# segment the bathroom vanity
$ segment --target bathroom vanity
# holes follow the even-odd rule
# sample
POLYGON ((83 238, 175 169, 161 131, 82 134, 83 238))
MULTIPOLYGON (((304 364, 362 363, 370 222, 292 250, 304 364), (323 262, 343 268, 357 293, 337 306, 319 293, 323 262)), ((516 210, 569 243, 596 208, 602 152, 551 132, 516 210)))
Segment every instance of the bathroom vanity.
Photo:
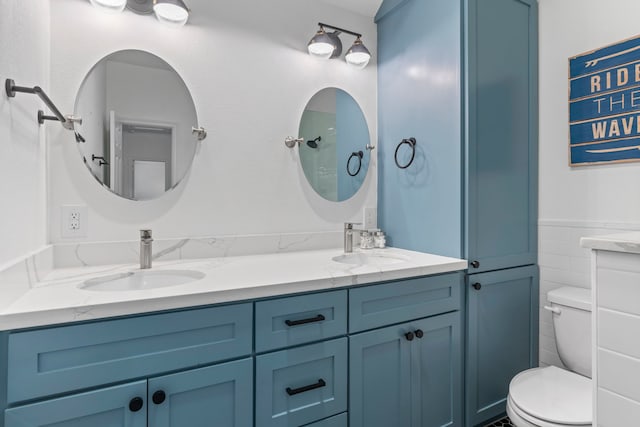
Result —
POLYGON ((86 282, 133 271, 131 265, 84 267, 55 271, 0 312, 0 351, 5 362, 0 368, 0 402, 4 410, 2 427, 45 426, 209 426, 214 419, 216 426, 390 426, 402 419, 401 425, 462 425, 462 271, 467 261, 389 248, 359 257, 359 264, 346 263, 339 249, 155 263, 154 271, 200 271, 205 277, 182 285, 137 291, 90 290, 86 282))
POLYGON ((582 247, 592 248, 591 265, 592 270, 593 314, 593 347, 594 425, 605 427, 637 425, 640 418, 640 390, 637 386, 640 382, 640 342, 637 335, 640 330, 640 242, 640 232, 627 233, 585 238, 581 240, 582 247))

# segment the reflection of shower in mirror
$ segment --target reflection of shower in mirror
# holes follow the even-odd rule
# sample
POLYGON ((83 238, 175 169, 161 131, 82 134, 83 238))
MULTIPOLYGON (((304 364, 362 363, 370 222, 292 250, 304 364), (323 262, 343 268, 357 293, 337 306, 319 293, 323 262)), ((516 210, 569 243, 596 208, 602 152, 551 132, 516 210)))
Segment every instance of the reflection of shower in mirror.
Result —
POLYGON ((319 148, 318 147, 318 141, 319 143, 322 139, 321 136, 318 136, 318 137, 312 140, 308 140, 306 145, 313 149, 319 148))

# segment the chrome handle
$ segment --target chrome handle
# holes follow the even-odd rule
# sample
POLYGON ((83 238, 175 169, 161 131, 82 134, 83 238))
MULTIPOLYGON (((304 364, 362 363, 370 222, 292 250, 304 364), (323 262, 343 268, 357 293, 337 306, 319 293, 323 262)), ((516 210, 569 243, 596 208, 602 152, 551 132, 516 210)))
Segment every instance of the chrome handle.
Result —
POLYGON ((557 307, 554 307, 546 305, 543 308, 546 310, 558 315, 561 314, 561 309, 557 307))

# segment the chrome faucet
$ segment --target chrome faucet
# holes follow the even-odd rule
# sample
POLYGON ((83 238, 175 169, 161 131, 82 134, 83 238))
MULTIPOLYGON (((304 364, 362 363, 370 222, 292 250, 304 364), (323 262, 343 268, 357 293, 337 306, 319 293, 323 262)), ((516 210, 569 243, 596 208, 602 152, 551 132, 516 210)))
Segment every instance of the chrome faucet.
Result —
POLYGON ((150 269, 152 265, 152 244, 153 240, 152 235, 152 230, 148 229, 140 230, 140 269, 150 269))
POLYGON ((355 225, 359 225, 362 223, 352 223, 346 222, 348 223, 344 223, 344 252, 349 253, 353 252, 353 237, 354 231, 362 231, 364 230, 352 228, 355 225))

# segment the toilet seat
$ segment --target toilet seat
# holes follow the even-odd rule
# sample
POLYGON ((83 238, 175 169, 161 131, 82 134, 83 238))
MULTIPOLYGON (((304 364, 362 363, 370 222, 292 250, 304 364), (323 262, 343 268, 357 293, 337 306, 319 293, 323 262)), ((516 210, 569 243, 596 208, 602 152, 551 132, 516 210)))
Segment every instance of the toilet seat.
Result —
POLYGON ((537 419, 526 413, 516 406, 509 397, 507 401, 507 413, 513 425, 517 427, 592 427, 591 423, 587 424, 577 425, 554 423, 538 419, 537 419))
MULTIPOLYGON (((522 372, 512 379, 509 389, 508 407, 518 417, 535 427, 586 427, 592 425, 592 395, 591 380, 578 374, 553 366, 531 369, 522 372)), ((522 423, 526 427, 530 426, 522 423)))

